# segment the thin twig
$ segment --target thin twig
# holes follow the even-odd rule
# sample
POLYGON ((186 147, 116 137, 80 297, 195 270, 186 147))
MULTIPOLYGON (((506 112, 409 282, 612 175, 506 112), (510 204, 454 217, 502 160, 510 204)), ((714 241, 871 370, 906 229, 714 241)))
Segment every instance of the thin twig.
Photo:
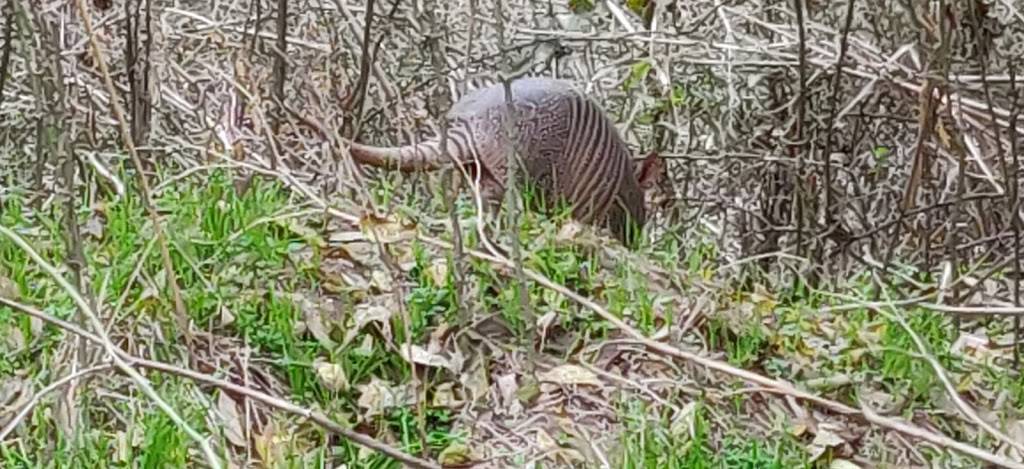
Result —
MULTIPOLYGON (((336 433, 357 444, 372 449, 415 468, 428 469, 439 469, 440 466, 432 462, 413 457, 363 434, 353 431, 332 420, 321 412, 309 410, 291 402, 265 393, 204 374, 165 363, 132 356, 120 349, 115 349, 115 359, 130 361, 133 365, 164 372, 190 379, 251 398, 270 406, 311 420, 332 432, 336 433)), ((100 345, 105 343, 103 338, 81 328, 74 324, 57 318, 40 310, 0 296, 0 303, 87 339, 100 345)))
MULTIPOLYGON (((46 395, 54 391, 67 383, 80 379, 88 375, 114 368, 113 364, 107 363, 79 370, 65 376, 51 383, 33 395, 31 399, 16 413, 0 432, 0 441, 4 441, 7 437, 41 400, 46 395)), ((0 302, 7 304, 13 308, 18 308, 8 303, 5 298, 0 297, 0 302)), ((103 343, 97 336, 97 343, 103 343)))
POLYGON ((67 282, 54 267, 44 259, 21 237, 5 226, 0 226, 0 233, 12 240, 20 248, 64 289, 73 300, 82 314, 86 316, 107 353, 119 370, 127 374, 152 401, 167 414, 169 418, 199 445, 209 464, 215 468, 220 468, 221 464, 218 456, 210 446, 207 440, 195 430, 166 402, 159 395, 152 387, 146 378, 141 375, 124 360, 107 335, 103 325, 92 308, 72 285, 67 282))

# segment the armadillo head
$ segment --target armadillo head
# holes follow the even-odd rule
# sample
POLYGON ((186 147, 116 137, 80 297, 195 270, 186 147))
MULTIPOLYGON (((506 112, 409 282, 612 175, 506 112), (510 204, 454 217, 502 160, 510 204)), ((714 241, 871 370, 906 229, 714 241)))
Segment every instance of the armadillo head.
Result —
POLYGON ((639 161, 634 163, 634 174, 643 195, 643 206, 646 212, 650 212, 657 208, 663 207, 673 198, 672 189, 668 176, 665 161, 658 155, 657 151, 651 151, 646 157, 639 161))
POLYGON ((640 242, 644 226, 647 222, 648 214, 655 206, 655 199, 660 191, 665 189, 663 183, 667 181, 665 163, 653 150, 644 158, 633 163, 633 179, 624 181, 621 187, 618 199, 619 203, 614 205, 609 214, 609 226, 617 237, 629 248, 635 248, 640 242))

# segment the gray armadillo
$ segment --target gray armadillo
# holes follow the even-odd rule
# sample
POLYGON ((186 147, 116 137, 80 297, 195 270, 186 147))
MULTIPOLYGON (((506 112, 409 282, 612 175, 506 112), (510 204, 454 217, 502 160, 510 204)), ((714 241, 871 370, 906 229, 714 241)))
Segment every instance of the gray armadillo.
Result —
MULTIPOLYGON (((662 173, 654 167, 661 162, 654 154, 634 166, 629 149, 612 122, 595 102, 564 81, 545 78, 520 78, 511 83, 511 101, 519 118, 513 132, 517 137, 514 148, 522 158, 527 180, 547 202, 567 202, 573 218, 583 223, 607 227, 618 240, 627 246, 634 247, 646 218, 643 193, 662 173)), ((455 161, 470 168, 479 160, 481 193, 490 202, 499 201, 503 193, 507 167, 504 119, 508 117, 504 86, 500 83, 472 91, 456 102, 448 113, 447 151, 455 161)), ((419 143, 396 147, 379 147, 345 141, 354 160, 359 163, 409 172, 438 169, 450 160, 442 152, 441 137, 436 137, 419 143)))

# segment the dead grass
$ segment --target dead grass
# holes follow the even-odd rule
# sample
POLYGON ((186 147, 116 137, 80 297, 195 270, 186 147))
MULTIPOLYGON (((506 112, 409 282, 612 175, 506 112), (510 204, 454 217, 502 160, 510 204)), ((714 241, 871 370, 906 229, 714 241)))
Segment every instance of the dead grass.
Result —
MULTIPOLYGON (((1015 232, 997 202, 961 205, 962 219, 989 221, 988 231, 966 227, 941 260, 922 260, 935 212, 915 207, 903 232, 891 228, 904 181, 911 179, 914 142, 925 132, 897 117, 911 115, 923 81, 899 28, 849 40, 843 80, 831 84, 845 4, 810 11, 805 40, 809 135, 822 140, 831 108, 846 164, 834 172, 835 211, 849 239, 821 226, 799 246, 785 228, 804 222, 774 219, 773 181, 787 180, 794 163, 782 136, 798 100, 774 96, 791 79, 799 57, 789 3, 763 7, 691 2, 660 12, 660 33, 639 35, 638 2, 600 2, 594 11, 550 17, 523 2, 507 4, 501 45, 493 22, 494 4, 480 4, 471 30, 469 4, 453 3, 426 16, 407 5, 378 4, 361 140, 398 143, 429 127, 474 73, 500 70, 519 53, 543 74, 548 53, 569 49, 558 70, 600 98, 636 149, 657 148, 658 128, 669 128, 675 198, 660 211, 641 250, 627 253, 602 235, 557 218, 528 213, 518 232, 532 324, 517 303, 515 264, 480 240, 507 247, 506 231, 479 230, 471 193, 455 202, 466 250, 454 251, 442 176, 404 176, 353 169, 342 151, 290 117, 274 132, 272 21, 259 22, 260 40, 250 33, 256 12, 225 4, 175 6, 153 1, 151 126, 134 129, 131 105, 115 114, 96 57, 110 64, 111 85, 127 96, 123 2, 90 2, 100 54, 93 54, 70 5, 28 11, 15 1, 20 15, 10 74, 3 90, 0 211, 0 459, 4 467, 169 466, 340 467, 437 467, 888 467, 1024 466, 1024 379, 1013 363, 1014 269, 1007 246, 1015 232), (893 118, 866 124, 873 138, 857 141, 853 118, 868 104, 887 108, 893 118), (426 32, 444 31, 448 68, 438 70, 426 32), (124 135, 135 141, 151 187, 142 186, 124 135), (69 20, 58 55, 44 46, 63 17, 69 20), (834 108, 824 105, 831 85, 842 91, 834 108), (64 87, 53 85, 51 63, 57 63, 64 87)), ((347 110, 357 83, 365 2, 290 5, 286 101, 294 112, 334 132, 358 121, 347 110)), ((942 134, 921 137, 935 153, 930 177, 951 177, 958 161, 970 161, 972 189, 1014 187, 985 129, 1011 127, 1016 108, 994 77, 988 94, 954 65, 963 85, 945 90, 955 137, 967 137, 964 154, 942 134)), ((1012 42, 1019 24, 1009 17, 1002 41, 1012 42)), ((858 10, 857 25, 886 23, 858 10)), ((823 220, 823 207, 807 205, 808 219, 823 220)), ((922 200, 951 194, 924 186, 922 200)), ((817 176, 824 163, 810 157, 805 162, 817 176)), ((988 78, 1006 66, 995 57, 988 78)))

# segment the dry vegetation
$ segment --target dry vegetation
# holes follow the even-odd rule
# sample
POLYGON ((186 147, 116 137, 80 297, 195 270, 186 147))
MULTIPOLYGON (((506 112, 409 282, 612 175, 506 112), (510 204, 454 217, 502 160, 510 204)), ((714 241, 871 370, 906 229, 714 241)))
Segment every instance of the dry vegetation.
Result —
POLYGON ((1024 51, 1024 8, 1013 0, 675 1, 657 0, 410 0, 182 1, 158 0, 0 1, 0 464, 4 467, 447 467, 1024 467, 1024 381, 1020 367, 1022 299, 1020 64, 1024 51), (457 172, 403 175, 356 167, 335 136, 393 145, 435 132, 452 101, 477 85, 524 74, 565 77, 600 101, 638 155, 658 152, 670 171, 642 248, 627 252, 600 232, 532 211, 488 227, 478 223, 473 192, 449 193, 457 172))

